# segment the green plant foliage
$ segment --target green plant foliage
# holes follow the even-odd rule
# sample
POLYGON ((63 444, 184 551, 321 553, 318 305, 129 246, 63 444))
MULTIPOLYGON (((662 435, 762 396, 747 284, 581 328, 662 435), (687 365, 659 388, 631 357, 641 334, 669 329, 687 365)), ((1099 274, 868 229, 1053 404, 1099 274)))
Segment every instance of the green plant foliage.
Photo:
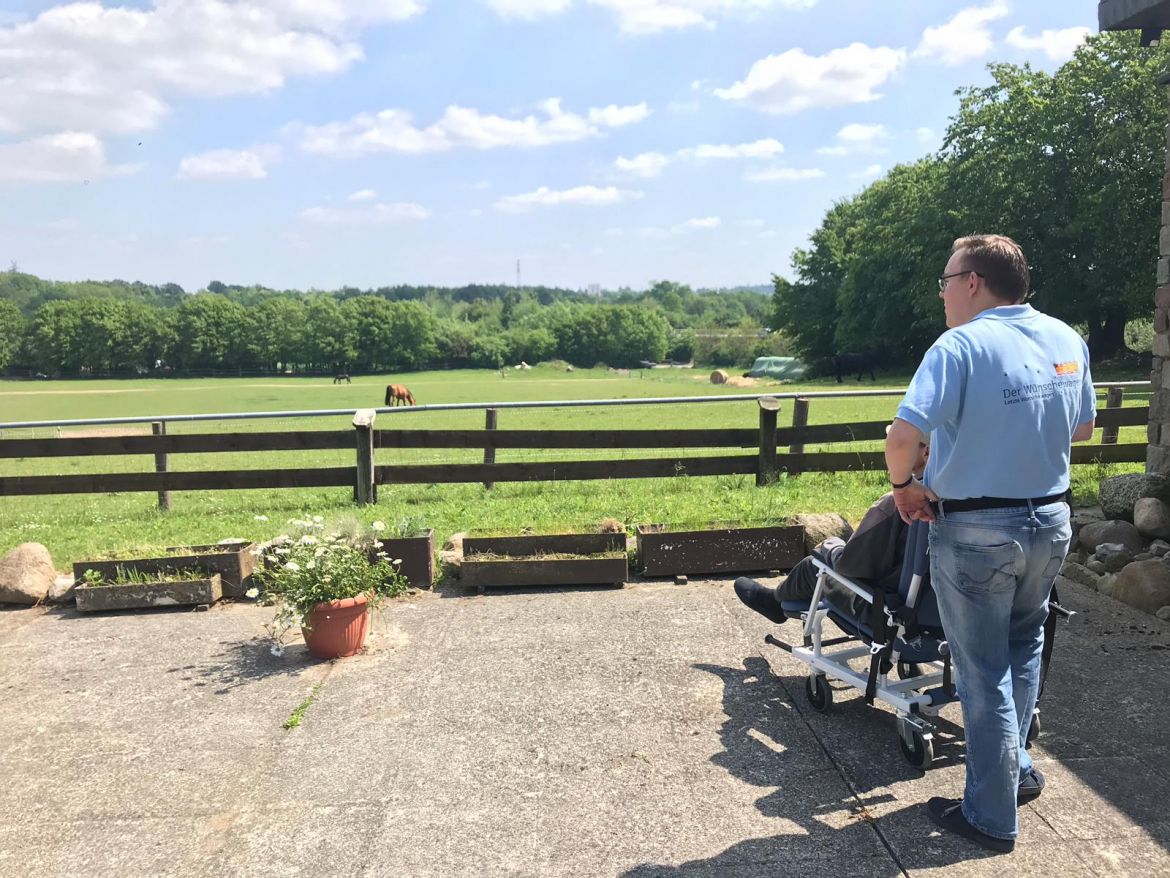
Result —
POLYGON ((276 606, 276 616, 267 628, 274 642, 274 652, 281 653, 284 636, 292 626, 308 627, 308 615, 318 604, 366 595, 373 610, 387 599, 403 594, 408 586, 398 569, 399 560, 389 558, 384 551, 371 555, 369 546, 373 540, 359 540, 347 534, 325 533, 319 516, 314 519, 294 521, 304 532, 299 536, 280 535, 259 551, 263 563, 253 574, 259 585, 251 594, 263 603, 276 606))

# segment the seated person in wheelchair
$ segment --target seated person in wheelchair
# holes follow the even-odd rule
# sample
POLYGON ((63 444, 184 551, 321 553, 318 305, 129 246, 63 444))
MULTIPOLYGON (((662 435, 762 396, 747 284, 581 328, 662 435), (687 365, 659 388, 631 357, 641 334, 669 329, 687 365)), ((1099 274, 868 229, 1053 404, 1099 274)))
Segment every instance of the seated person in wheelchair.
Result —
MULTIPOLYGON (((887 493, 871 506, 847 542, 837 537, 829 537, 813 550, 835 571, 850 580, 867 581, 890 591, 897 591, 905 550, 908 527, 901 520, 891 493, 887 493)), ((780 604, 785 601, 811 601, 819 574, 811 556, 801 559, 778 586, 770 588, 748 577, 739 577, 734 584, 735 592, 743 603, 778 625, 788 619, 780 604)), ((828 577, 822 594, 838 610, 855 618, 863 618, 868 606, 863 600, 828 577)), ((919 454, 913 468, 914 477, 921 479, 929 453, 928 444, 920 443, 919 454)))

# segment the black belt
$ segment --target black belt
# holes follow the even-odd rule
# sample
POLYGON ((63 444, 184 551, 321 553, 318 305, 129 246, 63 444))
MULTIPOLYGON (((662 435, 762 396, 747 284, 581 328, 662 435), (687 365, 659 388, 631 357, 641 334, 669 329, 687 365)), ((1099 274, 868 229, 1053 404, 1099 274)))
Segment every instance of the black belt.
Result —
POLYGON ((935 505, 937 510, 940 506, 943 513, 955 513, 1004 508, 1025 507, 1029 505, 1036 507, 1059 502, 1069 503, 1069 491, 1040 498, 1018 498, 984 497, 954 500, 940 499, 935 505))

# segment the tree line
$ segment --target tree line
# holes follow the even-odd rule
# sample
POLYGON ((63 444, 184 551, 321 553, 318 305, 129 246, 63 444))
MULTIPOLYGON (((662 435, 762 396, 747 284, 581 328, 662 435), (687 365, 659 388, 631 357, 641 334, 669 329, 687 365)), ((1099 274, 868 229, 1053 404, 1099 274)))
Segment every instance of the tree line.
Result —
POLYGON ((853 197, 832 206, 808 243, 793 255, 793 281, 774 275, 774 327, 784 329, 799 352, 813 361, 843 350, 885 353, 888 365, 913 365, 944 328, 936 280, 956 238, 972 233, 999 232, 1017 239, 1029 257, 1035 306, 1081 329, 1096 360, 1123 353, 1126 322, 1152 316, 1167 139, 1166 94, 1158 79, 1170 63, 1170 42, 1156 48, 1141 48, 1137 33, 1109 33, 1091 37, 1053 74, 1009 64, 990 65, 991 85, 958 91, 959 102, 939 154, 897 167, 853 197))
POLYGON ((185 374, 204 371, 329 372, 379 372, 462 367, 496 368, 517 363, 561 359, 578 366, 636 367, 644 361, 699 359, 729 365, 784 344, 761 330, 771 308, 767 296, 755 291, 695 291, 684 285, 662 280, 645 291, 622 290, 599 299, 572 291, 541 287, 472 286, 459 288, 405 287, 303 292, 209 283, 207 289, 190 294, 174 283, 158 286, 120 281, 68 283, 48 281, 14 270, 0 274, 0 367, 14 374, 83 375, 185 374))

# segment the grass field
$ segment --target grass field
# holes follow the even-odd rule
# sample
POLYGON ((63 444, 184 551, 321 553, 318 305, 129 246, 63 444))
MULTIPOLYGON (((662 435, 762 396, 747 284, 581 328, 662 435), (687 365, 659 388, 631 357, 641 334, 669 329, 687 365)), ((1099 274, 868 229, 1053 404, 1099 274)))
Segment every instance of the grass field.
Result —
MULTIPOLYGON (((440 540, 460 530, 591 528, 601 517, 615 517, 631 528, 640 523, 698 524, 713 521, 772 522, 796 513, 834 511, 856 520, 885 488, 884 473, 806 474, 757 489, 751 476, 502 484, 489 491, 478 485, 380 486, 377 506, 356 508, 344 488, 183 492, 174 494, 171 512, 158 512, 155 494, 76 495, 0 499, 0 553, 25 540, 46 544, 60 569, 83 557, 152 550, 170 545, 211 542, 230 537, 265 539, 287 530, 289 519, 321 514, 328 522, 358 521, 434 527, 440 540)), ((381 406, 387 377, 356 377, 352 384, 335 385, 325 378, 273 378, 0 382, 0 422, 262 411, 297 411, 381 406)), ((624 376, 604 371, 539 368, 502 377, 494 371, 425 372, 392 378, 409 385, 420 404, 700 396, 839 389, 832 380, 794 385, 763 383, 750 387, 712 386, 706 370, 647 370, 624 376)), ((759 422, 754 401, 499 411, 499 428, 530 429, 753 427, 759 422)), ((353 466, 353 452, 336 451, 171 455, 171 470, 353 466)), ((152 456, 59 459, 0 460, 0 473, 15 474, 152 471, 152 456)), ((310 419, 282 418, 168 424, 168 433, 348 429, 349 415, 310 419)), ((890 419, 898 397, 814 399, 810 423, 852 422, 890 419)), ((378 417, 379 428, 482 428, 483 411, 432 412, 402 409, 378 417)), ((497 461, 651 457, 655 451, 498 451, 497 461)), ((378 463, 427 462, 476 462, 482 451, 379 451, 378 463)), ((1142 468, 1138 464, 1105 468, 1092 466, 1074 468, 1074 489, 1082 501, 1093 498, 1100 476, 1142 468)), ((910 375, 896 375, 860 389, 904 388, 910 375)), ((5 438, 58 435, 56 428, 3 431, 5 438)), ((1145 428, 1123 428, 1120 442, 1145 442, 1145 428)), ((881 448, 878 442, 831 446, 833 450, 881 448)), ((82 435, 108 428, 65 428, 59 435, 82 435)), ((694 454, 751 453, 740 449, 705 449, 694 454)), ((783 402, 779 423, 789 423, 792 403, 783 402)), ((1146 396, 1129 393, 1126 404, 1146 404, 1146 396)), ((149 433, 149 424, 124 428, 149 433)))

